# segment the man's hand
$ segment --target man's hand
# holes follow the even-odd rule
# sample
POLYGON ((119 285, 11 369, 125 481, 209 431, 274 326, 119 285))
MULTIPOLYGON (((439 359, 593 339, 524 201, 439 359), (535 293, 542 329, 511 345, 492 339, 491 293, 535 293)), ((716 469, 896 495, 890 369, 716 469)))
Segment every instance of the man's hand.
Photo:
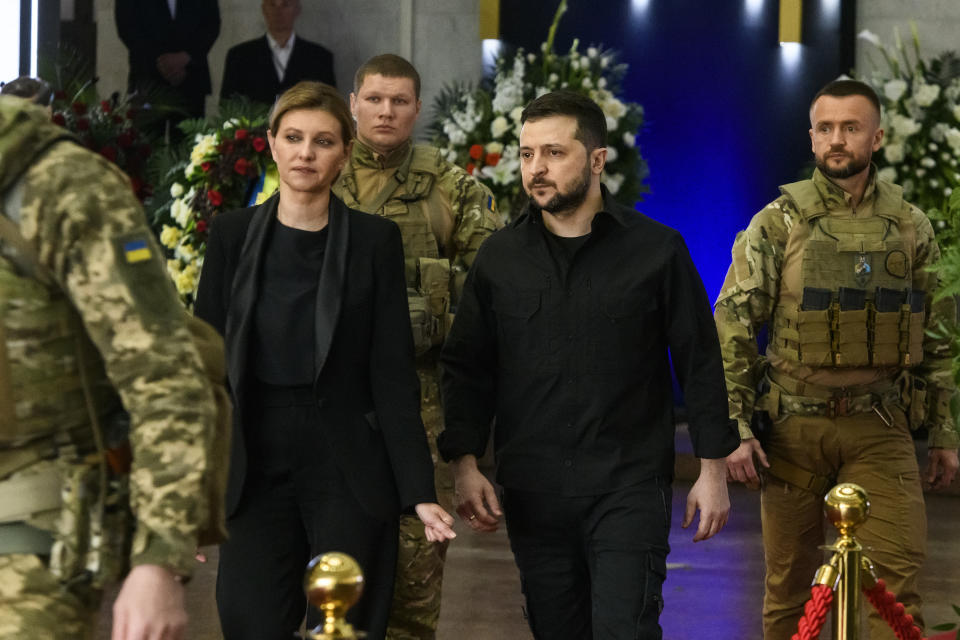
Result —
POLYGON ((930 448, 928 454, 928 461, 923 480, 928 489, 938 490, 948 487, 952 482, 960 466, 957 450, 938 448, 930 448))
POLYGON ((191 59, 190 55, 183 51, 172 53, 165 53, 159 56, 156 61, 156 67, 162 77, 173 86, 178 86, 183 82, 186 76, 186 68, 191 59))
POLYGON ((419 518, 423 523, 425 527, 425 536, 428 541, 433 542, 438 542, 455 538, 456 534, 453 530, 454 518, 445 511, 439 504, 433 503, 420 503, 415 506, 415 510, 419 518))
POLYGON ((711 538, 723 528, 729 516, 730 506, 725 474, 725 459, 701 459, 701 470, 698 478, 688 495, 682 527, 687 528, 693 520, 695 513, 699 508, 700 514, 699 525, 693 540, 695 542, 711 538))
POLYGON ((764 451, 757 438, 747 438, 742 440, 740 446, 726 458, 726 476, 728 481, 742 482, 752 489, 758 489, 760 485, 760 479, 755 466, 754 460, 755 456, 764 467, 769 468, 769 464, 764 451))
POLYGON ((138 565, 132 569, 125 580, 113 607, 113 627, 111 640, 183 640, 186 636, 187 615, 184 604, 184 588, 176 579, 173 573, 164 567, 156 565, 138 565))
POLYGON ((455 489, 456 511, 465 522, 474 530, 484 532, 493 532, 497 530, 502 512, 493 486, 477 468, 476 459, 473 455, 467 454, 456 460, 452 463, 455 479, 455 489))

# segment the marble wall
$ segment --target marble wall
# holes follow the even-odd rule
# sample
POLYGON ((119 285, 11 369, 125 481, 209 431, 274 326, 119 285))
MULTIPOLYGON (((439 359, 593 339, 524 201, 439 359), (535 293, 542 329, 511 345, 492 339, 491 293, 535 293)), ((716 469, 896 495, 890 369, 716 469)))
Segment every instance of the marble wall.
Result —
MULTIPOLYGON (((898 29, 905 43, 910 43, 911 36, 909 23, 912 19, 917 25, 920 37, 921 49, 925 57, 947 50, 960 50, 960 39, 957 34, 960 29, 960 0, 857 0, 857 32, 866 29, 878 35, 884 44, 890 46, 894 41, 894 28, 898 29)), ((872 58, 873 64, 884 64, 873 46, 862 42, 857 42, 857 68, 862 74, 870 71, 872 58)))
MULTIPOLYGON (((478 0, 301 0, 303 9, 297 24, 297 32, 305 38, 319 42, 334 52, 338 88, 346 95, 352 87, 353 73, 360 64, 373 55, 389 52, 401 54, 411 60, 422 75, 422 97, 424 108, 417 131, 422 135, 430 116, 434 97, 445 84, 465 80, 479 80, 481 73, 481 43, 478 33, 478 0)), ((218 96, 226 52, 233 44, 261 35, 264 30, 259 0, 220 0, 221 33, 209 56, 213 79, 213 96, 218 96)), ((101 94, 125 90, 127 71, 127 52, 117 36, 113 14, 115 0, 96 0, 96 15, 98 34, 97 55, 101 94)), ((208 113, 216 108, 216 98, 208 100, 208 113)))

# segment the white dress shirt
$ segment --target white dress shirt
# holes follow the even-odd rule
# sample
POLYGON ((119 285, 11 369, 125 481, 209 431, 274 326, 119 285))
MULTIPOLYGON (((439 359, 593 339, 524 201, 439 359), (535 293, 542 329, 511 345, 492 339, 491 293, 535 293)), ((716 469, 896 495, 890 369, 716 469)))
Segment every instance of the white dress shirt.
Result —
POLYGON ((274 38, 267 32, 266 36, 272 55, 274 65, 279 81, 283 82, 286 68, 290 58, 296 37, 293 32, 284 46, 280 46, 274 38))

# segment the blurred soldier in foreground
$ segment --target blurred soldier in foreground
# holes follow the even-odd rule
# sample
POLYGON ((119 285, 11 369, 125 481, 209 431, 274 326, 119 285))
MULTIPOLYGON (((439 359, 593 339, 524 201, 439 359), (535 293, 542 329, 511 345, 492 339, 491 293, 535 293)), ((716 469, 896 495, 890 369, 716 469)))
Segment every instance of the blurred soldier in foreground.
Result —
POLYGON ((200 490, 207 469, 206 440, 215 412, 213 393, 160 254, 127 178, 113 165, 75 143, 64 130, 50 123, 48 112, 19 98, 0 96, 0 407, 0 638, 84 638, 90 635, 102 587, 132 565, 114 606, 113 640, 184 637, 186 618, 181 580, 191 574, 199 527, 209 510, 200 490))
MULTIPOLYGON (((350 99, 358 134, 349 160, 333 190, 351 208, 388 217, 399 225, 404 245, 409 307, 418 357, 417 368, 421 386, 421 411, 436 468, 437 495, 442 506, 452 508, 452 480, 448 466, 437 462, 436 437, 444 429, 439 393, 438 356, 465 278, 479 246, 500 224, 491 193, 477 180, 441 157, 440 150, 427 145, 415 145, 410 138, 420 110, 420 76, 411 64, 399 56, 387 54, 373 57, 358 69, 350 99)), ((439 614, 443 566, 448 543, 428 544, 421 523, 414 515, 401 518, 399 555, 393 607, 387 637, 393 640, 433 639, 439 614)))
MULTIPOLYGON (((734 242, 731 265, 714 311, 723 352, 731 418, 737 419, 743 444, 727 459, 728 479, 758 484, 754 458, 767 468, 762 491, 762 522, 767 576, 763 615, 766 640, 788 640, 796 631, 815 571, 824 559, 818 546, 824 544, 823 497, 836 482, 855 482, 867 490, 871 501, 870 519, 856 531, 887 584, 922 627, 917 578, 926 550, 926 516, 911 429, 928 428, 930 441, 929 465, 922 479, 935 489, 949 486, 956 472, 958 436, 948 407, 955 390, 950 376, 950 338, 932 339, 924 331, 956 316, 953 300, 931 301, 938 278, 926 269, 940 258, 930 221, 919 209, 903 201, 901 187, 878 179, 870 156, 881 147, 880 104, 872 88, 858 81, 841 80, 830 83, 815 96, 810 111, 812 147, 817 166, 812 179, 782 186, 782 195, 758 213, 734 242), (750 429, 752 416, 764 411, 771 423, 763 432, 763 445, 750 429), (764 357, 758 356, 757 331, 766 324, 769 343, 764 357)), ((871 610, 870 627, 872 640, 895 638, 885 623, 871 610)))

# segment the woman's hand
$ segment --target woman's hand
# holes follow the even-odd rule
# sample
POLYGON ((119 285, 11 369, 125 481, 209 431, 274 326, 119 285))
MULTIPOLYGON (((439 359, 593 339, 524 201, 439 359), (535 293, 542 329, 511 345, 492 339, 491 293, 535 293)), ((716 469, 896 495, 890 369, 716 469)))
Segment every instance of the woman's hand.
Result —
POLYGON ((427 540, 433 542, 439 542, 455 538, 456 534, 453 530, 454 518, 445 511, 439 504, 433 503, 420 503, 415 506, 416 514, 423 523, 425 527, 425 535, 427 540))

